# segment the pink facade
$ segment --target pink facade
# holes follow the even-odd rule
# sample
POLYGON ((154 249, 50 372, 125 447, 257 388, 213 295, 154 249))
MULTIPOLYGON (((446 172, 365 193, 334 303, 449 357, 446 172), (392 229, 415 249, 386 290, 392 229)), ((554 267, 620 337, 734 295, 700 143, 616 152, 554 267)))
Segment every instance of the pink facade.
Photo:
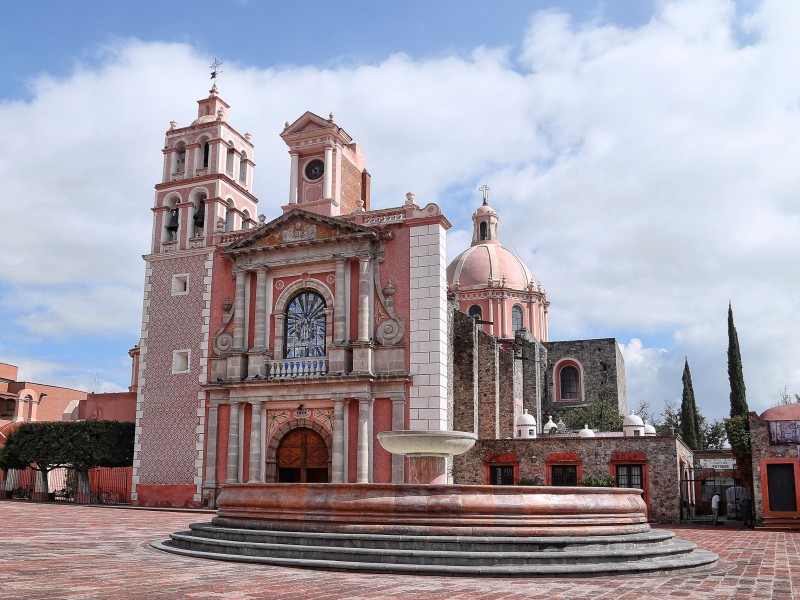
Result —
POLYGON ((165 139, 163 181, 156 186, 151 253, 146 256, 145 292, 138 369, 133 501, 144 505, 214 505, 220 485, 227 482, 324 481, 337 482, 406 482, 404 458, 390 455, 377 441, 377 433, 389 430, 447 428, 447 303, 445 295, 445 232, 449 225, 437 205, 417 206, 411 193, 397 208, 370 211, 370 180, 361 150, 335 122, 307 112, 280 134, 289 149, 289 194, 281 215, 270 221, 256 213, 258 200, 251 195, 253 146, 249 135, 240 136, 227 122, 227 106, 214 89, 199 105, 198 119, 183 129, 173 123, 165 139))

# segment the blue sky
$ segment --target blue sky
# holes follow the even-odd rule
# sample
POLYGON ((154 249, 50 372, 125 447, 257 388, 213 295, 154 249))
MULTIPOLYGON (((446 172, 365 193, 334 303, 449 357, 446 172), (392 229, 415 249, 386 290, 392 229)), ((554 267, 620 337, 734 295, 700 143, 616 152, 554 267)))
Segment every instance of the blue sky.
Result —
POLYGON ((24 378, 99 391, 124 389, 129 383, 128 349, 138 341, 144 253, 148 251, 153 187, 160 175, 162 138, 171 118, 187 125, 209 87, 208 66, 215 57, 224 61, 219 84, 235 127, 252 132, 256 146, 255 191, 268 218, 277 216, 287 185, 288 159, 277 133, 306 110, 335 117, 366 151, 375 207, 399 205, 410 189, 421 202, 439 202, 453 223, 447 246, 452 257, 469 242, 471 212, 480 200, 479 185, 491 185, 491 201, 502 217, 503 244, 520 254, 549 293, 551 339, 617 337, 627 362, 629 405, 647 400, 658 413, 665 402, 679 400, 684 355, 689 357, 700 408, 712 419, 727 414, 726 308, 733 301, 752 409, 764 410, 777 400, 780 389, 799 393, 800 298, 793 278, 800 260, 797 157, 800 152, 800 76, 792 66, 799 50, 800 11, 794 3, 712 0, 526 2, 342 3, 340 7, 252 0, 239 2, 19 3, 6 9, 6 21, 17 25, 0 38, 5 70, 0 85, 0 168, 5 182, 3 196, 5 253, 0 259, 0 361, 18 364, 24 378))

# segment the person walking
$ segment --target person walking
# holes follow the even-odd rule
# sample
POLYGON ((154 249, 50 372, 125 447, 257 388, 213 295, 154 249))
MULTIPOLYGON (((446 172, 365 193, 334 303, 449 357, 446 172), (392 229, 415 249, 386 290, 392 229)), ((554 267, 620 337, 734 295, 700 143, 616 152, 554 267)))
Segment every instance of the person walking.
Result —
POLYGON ((711 500, 711 505, 713 517, 712 525, 724 525, 718 521, 719 516, 720 500, 721 499, 719 493, 715 492, 711 500))

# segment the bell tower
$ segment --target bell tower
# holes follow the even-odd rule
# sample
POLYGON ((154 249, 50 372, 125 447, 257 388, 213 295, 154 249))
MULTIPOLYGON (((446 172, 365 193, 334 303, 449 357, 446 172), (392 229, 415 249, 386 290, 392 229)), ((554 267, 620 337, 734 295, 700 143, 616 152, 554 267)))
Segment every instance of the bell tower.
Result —
POLYGON ((348 134, 334 122, 332 113, 327 120, 311 112, 307 112, 290 125, 287 121, 281 137, 288 146, 291 159, 289 195, 289 203, 283 207, 284 213, 299 206, 306 210, 328 216, 337 216, 370 210, 370 175, 364 165, 364 153, 348 134))
POLYGON ((156 185, 151 252, 144 257, 146 262, 137 388, 137 414, 131 500, 140 505, 161 505, 174 501, 186 506, 199 506, 202 499, 206 396, 203 386, 208 381, 209 339, 218 325, 212 322, 212 294, 218 289, 223 299, 215 300, 218 307, 232 291, 233 283, 228 262, 221 257, 221 248, 256 224, 257 200, 252 193, 254 149, 250 134, 240 134, 228 121, 229 105, 221 98, 215 85, 207 97, 198 101, 197 118, 184 128, 171 121, 164 144, 161 182, 156 185))
POLYGON ((162 182, 156 186, 153 227, 152 252, 159 253, 179 251, 213 244, 213 234, 249 228, 256 223, 257 198, 251 194, 254 165, 254 147, 249 133, 241 134, 228 123, 227 118, 229 106, 219 95, 215 85, 207 97, 198 101, 198 116, 189 126, 181 127, 173 120, 170 125, 162 152, 164 156, 162 182))

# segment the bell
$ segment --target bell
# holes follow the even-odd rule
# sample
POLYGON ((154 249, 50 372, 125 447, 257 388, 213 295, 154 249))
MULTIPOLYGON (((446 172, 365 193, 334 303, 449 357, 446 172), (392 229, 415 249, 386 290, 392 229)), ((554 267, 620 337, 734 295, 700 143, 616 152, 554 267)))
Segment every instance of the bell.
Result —
POLYGON ((204 200, 200 200, 196 211, 193 216, 193 220, 195 227, 200 228, 204 228, 204 219, 205 213, 204 200))
POLYGON ((171 215, 170 219, 168 223, 165 227, 167 231, 174 232, 178 231, 179 225, 179 212, 177 208, 173 208, 171 211, 171 215))

